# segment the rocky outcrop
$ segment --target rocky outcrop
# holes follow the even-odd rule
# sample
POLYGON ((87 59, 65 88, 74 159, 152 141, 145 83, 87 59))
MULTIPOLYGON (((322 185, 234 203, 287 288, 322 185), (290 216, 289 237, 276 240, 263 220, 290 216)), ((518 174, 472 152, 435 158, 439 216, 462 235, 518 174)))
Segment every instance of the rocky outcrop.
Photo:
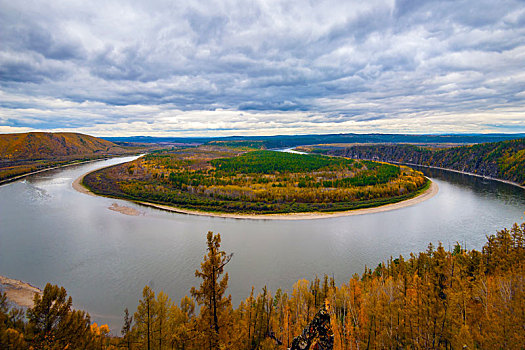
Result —
POLYGON ((333 350, 334 338, 330 322, 330 315, 325 305, 323 306, 314 317, 308 326, 303 330, 302 334, 293 339, 291 350, 333 350))

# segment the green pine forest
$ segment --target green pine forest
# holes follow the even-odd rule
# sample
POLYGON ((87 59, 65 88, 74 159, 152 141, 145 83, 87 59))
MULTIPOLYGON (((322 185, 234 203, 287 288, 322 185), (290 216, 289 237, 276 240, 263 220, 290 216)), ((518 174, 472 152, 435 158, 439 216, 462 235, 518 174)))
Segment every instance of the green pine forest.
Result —
POLYGON ((413 197, 429 187, 429 182, 422 174, 407 167, 376 162, 318 155, 304 155, 253 149, 253 143, 232 147, 210 145, 151 153, 133 162, 99 170, 84 177, 83 184, 96 194, 115 197, 170 205, 186 209, 213 212, 266 214, 304 212, 330 212, 372 207, 400 201, 413 197))
POLYGON ((510 181, 525 186, 525 138, 520 139, 447 148, 441 148, 434 145, 382 144, 367 145, 363 144, 331 146, 332 145, 313 146, 305 147, 311 152, 362 159, 370 159, 428 166, 440 167, 510 181))
MULTIPOLYGON (((235 308, 228 293, 227 263, 235 257, 222 251, 220 234, 207 233, 207 252, 195 273, 201 282, 199 286, 192 287, 189 295, 176 302, 160 290, 157 294, 147 285, 132 312, 123 309, 124 324, 121 330, 109 330, 106 325, 91 324, 89 314, 72 308, 72 300, 63 288, 47 284, 42 296, 35 295, 34 307, 25 311, 9 307, 5 294, 0 293, 0 349, 281 349, 288 349, 294 340, 310 323, 319 308, 325 306, 330 316, 329 331, 333 337, 333 349, 522 349, 525 342, 525 223, 487 236, 487 241, 481 250, 465 250, 459 243, 447 251, 440 242, 437 246, 430 244, 425 252, 392 258, 372 269, 365 267, 364 273, 338 283, 328 276, 297 281, 290 292, 282 290, 270 291, 266 288, 251 293, 235 308)), ((311 345, 315 348, 315 337, 311 345)))

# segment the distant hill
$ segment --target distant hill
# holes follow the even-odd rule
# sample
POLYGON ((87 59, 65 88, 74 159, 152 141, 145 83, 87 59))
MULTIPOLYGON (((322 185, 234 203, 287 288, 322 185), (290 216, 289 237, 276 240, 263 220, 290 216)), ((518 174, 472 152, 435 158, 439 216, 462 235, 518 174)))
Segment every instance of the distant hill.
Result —
POLYGON ((152 149, 150 144, 147 148, 143 145, 122 143, 118 145, 110 141, 83 134, 73 133, 56 133, 30 132, 32 133, 8 134, 0 134, 0 183, 12 180, 29 173, 76 162, 97 159, 105 157, 118 155, 133 154, 152 149))
POLYGON ((87 135, 75 133, 56 133, 30 132, 32 133, 10 134, 0 134, 0 158, 10 160, 48 159, 60 157, 100 154, 120 154, 125 150, 113 142, 87 135))
POLYGON ((525 137, 525 134, 449 134, 427 135, 391 134, 364 134, 342 133, 340 134, 321 134, 299 135, 252 136, 210 137, 148 137, 144 136, 124 137, 109 137, 104 139, 114 142, 122 142, 120 141, 133 142, 167 144, 201 144, 219 141, 231 142, 232 141, 252 141, 263 142, 267 149, 292 147, 302 145, 309 145, 327 143, 431 143, 470 144, 488 142, 494 142, 521 138, 525 137))
POLYGON ((375 145, 356 145, 345 147, 315 146, 315 152, 359 159, 364 159, 399 162, 407 164, 414 164, 444 168, 476 174, 509 181, 525 186, 525 138, 520 139, 440 149, 410 145, 391 145, 387 144, 375 145))

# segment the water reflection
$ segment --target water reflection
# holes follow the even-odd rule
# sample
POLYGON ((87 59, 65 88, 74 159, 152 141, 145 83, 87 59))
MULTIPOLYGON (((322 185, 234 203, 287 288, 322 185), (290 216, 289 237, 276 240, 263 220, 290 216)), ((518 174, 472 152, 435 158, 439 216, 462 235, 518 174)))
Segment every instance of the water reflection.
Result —
POLYGON ((525 209, 525 190, 506 184, 439 170, 422 168, 425 174, 434 179, 441 189, 436 196, 415 206, 374 214, 316 220, 283 221, 261 220, 241 220, 174 214, 118 200, 90 196, 76 192, 71 187, 72 181, 83 173, 119 162, 110 161, 77 166, 41 174, 0 187, 0 274, 27 281, 42 288, 47 281, 63 285, 73 297, 76 306, 89 310, 96 322, 109 323, 113 329, 119 329, 124 308, 135 309, 145 284, 153 282, 156 291, 164 290, 176 301, 188 293, 190 287, 197 284, 194 274, 205 252, 205 235, 208 230, 222 233, 224 250, 236 253, 227 268, 230 278, 229 292, 236 304, 250 293, 252 284, 258 290, 266 284, 273 292, 278 288, 290 289, 298 279, 330 274, 339 282, 348 280, 354 273, 361 273, 365 265, 372 267, 392 256, 425 250, 429 242, 442 242, 447 248, 457 241, 465 242, 469 248, 481 248, 487 235, 520 220, 525 209), (108 209, 114 202, 145 212, 140 216, 128 216, 108 209))

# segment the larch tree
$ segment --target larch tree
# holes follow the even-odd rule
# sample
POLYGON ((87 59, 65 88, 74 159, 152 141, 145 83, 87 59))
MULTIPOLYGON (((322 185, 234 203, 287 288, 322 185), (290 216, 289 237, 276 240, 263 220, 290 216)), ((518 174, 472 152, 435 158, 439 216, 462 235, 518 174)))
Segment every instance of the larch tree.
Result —
POLYGON ((231 309, 231 296, 225 297, 225 293, 228 283, 228 273, 224 273, 224 267, 231 259, 233 254, 227 255, 224 251, 220 250, 220 245, 221 241, 220 234, 215 235, 210 230, 207 235, 207 252, 201 265, 201 270, 196 270, 195 276, 202 279, 199 290, 192 286, 191 293, 201 307, 201 320, 203 323, 203 332, 207 339, 209 349, 220 349, 221 329, 224 325, 227 317, 226 311, 231 309))
POLYGON ((139 301, 136 313, 134 314, 135 324, 133 328, 137 333, 142 344, 141 348, 149 350, 151 349, 153 340, 154 323, 156 319, 156 308, 155 293, 150 287, 146 285, 143 290, 143 299, 139 301))
POLYGON ((155 301, 156 319, 154 325, 154 329, 155 341, 158 346, 158 349, 162 349, 164 344, 165 346, 168 342, 168 337, 167 330, 168 332, 169 314, 169 310, 173 307, 173 303, 167 294, 162 291, 160 291, 157 296, 156 303, 155 301))
POLYGON ((124 320, 124 324, 121 331, 122 339, 124 343, 128 350, 131 349, 131 345, 132 339, 131 334, 130 334, 133 323, 133 316, 129 316, 129 312, 127 307, 125 310, 124 320))
POLYGON ((169 341, 172 349, 191 349, 191 344, 196 337, 195 322, 195 304, 193 300, 187 296, 185 296, 181 299, 180 308, 173 303, 168 311, 168 317, 169 341))

